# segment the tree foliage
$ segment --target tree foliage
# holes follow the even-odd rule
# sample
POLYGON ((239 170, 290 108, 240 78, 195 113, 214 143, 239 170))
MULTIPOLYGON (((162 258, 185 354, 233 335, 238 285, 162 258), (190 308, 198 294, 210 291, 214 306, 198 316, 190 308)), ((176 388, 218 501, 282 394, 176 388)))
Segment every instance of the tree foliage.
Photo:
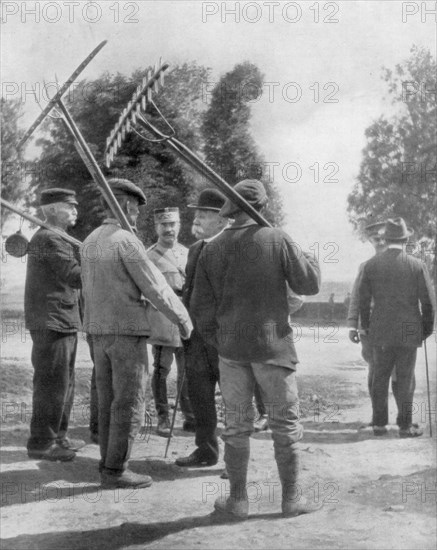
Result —
MULTIPOLYGON (((26 203, 26 198, 29 196, 29 192, 25 193, 26 186, 25 177, 25 171, 20 151, 17 150, 16 146, 23 133, 18 124, 21 116, 21 104, 19 100, 8 100, 1 97, 1 118, 0 122, 1 126, 1 141, 2 191, 2 198, 13 203, 20 201, 26 203)), ((1 222, 2 226, 9 215, 10 211, 2 208, 1 222)))
POLYGON ((348 198, 348 211, 351 222, 359 229, 362 221, 401 216, 415 231, 415 238, 429 246, 436 243, 436 188, 437 150, 436 143, 437 119, 435 90, 436 86, 436 62, 429 50, 412 46, 410 57, 392 70, 384 69, 383 77, 387 84, 392 104, 396 111, 390 118, 382 115, 365 132, 367 143, 363 151, 363 156, 358 177, 352 192, 348 198))
MULTIPOLYGON (((181 209, 182 225, 181 242, 191 242, 189 214, 185 206, 195 191, 198 180, 169 150, 163 143, 155 143, 144 140, 133 132, 129 134, 110 169, 104 167, 104 154, 106 139, 137 86, 148 73, 148 69, 136 71, 129 77, 123 75, 106 73, 93 81, 82 81, 66 99, 70 112, 106 176, 128 178, 142 188, 149 200, 139 220, 139 230, 146 244, 151 244, 155 239, 153 224, 153 211, 154 207, 177 206, 181 209)), ((48 187, 57 186, 72 188, 77 192, 80 206, 78 222, 74 230, 75 236, 82 239, 101 223, 103 216, 99 192, 77 152, 71 137, 60 121, 50 119, 46 124, 47 135, 36 143, 43 148, 35 178, 35 182, 40 190, 48 187)), ((199 148, 198 131, 200 125, 201 95, 201 84, 207 77, 207 69, 194 63, 186 63, 175 68, 166 78, 165 86, 159 93, 155 101, 181 140, 193 149, 199 148)), ((147 108, 147 117, 167 134, 168 130, 155 109, 150 104, 147 108)))
POLYGON ((280 225, 283 221, 283 215, 281 202, 278 191, 273 182, 263 176, 263 158, 250 132, 250 119, 251 115, 250 102, 257 98, 262 88, 263 76, 256 66, 248 62, 244 62, 235 66, 233 70, 222 76, 212 91, 209 107, 203 118, 202 131, 205 143, 204 147, 205 161, 231 185, 235 185, 239 181, 246 178, 254 178, 262 180, 266 188, 269 198, 269 205, 265 215, 268 220, 275 225, 280 225))

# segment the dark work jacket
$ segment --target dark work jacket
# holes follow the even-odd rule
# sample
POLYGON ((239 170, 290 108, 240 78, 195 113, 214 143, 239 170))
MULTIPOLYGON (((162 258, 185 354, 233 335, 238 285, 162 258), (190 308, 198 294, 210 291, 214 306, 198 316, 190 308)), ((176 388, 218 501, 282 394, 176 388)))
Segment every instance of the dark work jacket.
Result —
POLYGON ((365 263, 359 288, 361 325, 363 329, 369 330, 369 337, 372 344, 380 346, 395 346, 420 347, 423 339, 427 337, 432 333, 434 316, 434 300, 432 287, 426 267, 421 261, 399 249, 388 249, 365 263), (372 298, 374 304, 371 311, 371 304, 372 298))
POLYGON ((47 329, 67 333, 75 333, 79 328, 80 324, 78 300, 78 290, 81 286, 80 265, 73 246, 58 235, 47 229, 41 228, 35 233, 29 244, 24 304, 26 328, 30 330, 40 330, 47 329))
POLYGON ((304 254, 288 235, 279 229, 262 227, 252 221, 240 226, 232 226, 203 247, 197 266, 193 293, 190 303, 190 310, 196 330, 210 343, 218 349, 219 356, 236 361, 264 363, 292 368, 298 361, 294 346, 292 330, 288 322, 289 311, 287 295, 289 286, 296 294, 305 295, 318 294, 320 282, 320 270, 316 260, 304 254))

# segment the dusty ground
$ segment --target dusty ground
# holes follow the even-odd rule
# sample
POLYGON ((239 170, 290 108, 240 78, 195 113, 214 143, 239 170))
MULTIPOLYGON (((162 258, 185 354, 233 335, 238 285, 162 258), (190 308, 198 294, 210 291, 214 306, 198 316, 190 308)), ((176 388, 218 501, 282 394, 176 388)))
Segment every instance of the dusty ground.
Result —
MULTIPOLYGON (((429 438, 426 386, 423 350, 418 351, 415 421, 425 427, 425 436, 414 440, 399 440, 396 426, 391 426, 387 437, 375 438, 370 429, 360 429, 370 418, 370 405, 366 389, 366 367, 359 354, 359 347, 348 343, 345 328, 332 338, 328 330, 320 326, 318 342, 314 342, 314 328, 304 328, 297 344, 300 357, 299 382, 306 432, 301 444, 304 467, 301 483, 302 492, 323 503, 323 508, 316 514, 290 519, 281 518, 278 480, 270 435, 266 432, 253 436, 249 479, 250 483, 251 513, 249 521, 237 524, 221 523, 211 516, 214 498, 228 489, 228 482, 220 479, 223 462, 211 468, 188 470, 173 465, 175 457, 193 451, 193 436, 180 430, 181 418, 167 460, 164 456, 166 440, 153 434, 136 442, 131 464, 133 470, 150 474, 155 482, 150 489, 101 491, 97 472, 98 446, 90 444, 77 454, 75 461, 65 464, 28 460, 25 449, 30 414, 31 390, 30 341, 18 333, 4 338, 2 354, 2 516, 1 521, 2 549, 57 549, 222 548, 294 548, 435 549, 435 439, 429 438)), ((90 364, 85 341, 81 341, 77 365, 77 393, 71 435, 89 440, 87 431, 90 364)), ((435 410, 435 343, 428 341, 428 354, 431 369, 432 405, 435 410)), ((391 422, 395 420, 395 406, 390 400, 391 422)))

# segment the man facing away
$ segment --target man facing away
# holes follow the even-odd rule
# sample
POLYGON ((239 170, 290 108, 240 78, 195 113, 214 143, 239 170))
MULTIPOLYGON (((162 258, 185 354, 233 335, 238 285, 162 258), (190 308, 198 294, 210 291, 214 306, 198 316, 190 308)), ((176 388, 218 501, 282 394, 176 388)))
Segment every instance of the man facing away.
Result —
MULTIPOLYGON (((302 254, 290 237, 279 229, 260 226, 228 199, 221 211, 221 216, 234 217, 235 223, 226 229, 202 250, 198 263, 190 311, 197 331, 218 349, 221 390, 225 404, 226 426, 223 436, 225 443, 225 461, 230 483, 230 498, 216 500, 215 508, 218 513, 233 519, 246 519, 248 515, 248 500, 246 486, 253 418, 247 411, 251 407, 255 382, 258 382, 264 403, 267 407, 278 469, 282 485, 282 513, 288 517, 313 511, 314 507, 300 499, 296 502, 296 489, 299 468, 296 444, 302 437, 295 370, 298 361, 288 320, 288 285, 296 294, 311 295, 319 292, 320 278, 318 263, 308 255, 302 254)), ((233 188, 259 212, 265 205, 267 197, 264 187, 258 180, 243 180, 233 188)))
POLYGON ((415 366, 417 349, 428 336, 432 334, 435 313, 434 296, 426 266, 419 260, 406 253, 405 249, 410 233, 403 218, 388 219, 385 228, 385 239, 388 249, 375 256, 364 265, 362 276, 359 286, 360 314, 362 328, 368 336, 373 352, 373 363, 371 389, 373 416, 373 428, 376 435, 385 434, 388 421, 388 387, 391 373, 396 367, 396 387, 395 398, 398 410, 397 423, 399 427, 399 436, 404 438, 421 436, 423 432, 418 426, 412 423, 413 400, 415 387, 415 366))
MULTIPOLYGON (((166 327, 163 323, 163 331, 169 334, 163 334, 163 345, 154 342, 152 349, 154 359, 152 383, 152 389, 158 418, 157 434, 168 438, 170 434, 169 409, 167 394, 167 378, 170 372, 174 356, 177 367, 178 390, 182 386, 180 397, 181 410, 184 417, 183 429, 187 431, 194 431, 195 427, 194 417, 188 396, 187 383, 184 376, 185 363, 184 350, 176 329, 171 325, 166 327), (166 341, 174 345, 165 345, 166 341)), ((157 242, 147 250, 148 257, 155 264, 177 296, 182 297, 182 290, 186 276, 185 272, 187 261, 188 249, 177 241, 180 228, 180 216, 178 207, 155 208, 154 215, 155 228, 158 238, 157 242)))
MULTIPOLYGON (((219 447, 216 434, 217 416, 215 401, 215 394, 216 386, 219 382, 218 355, 216 348, 203 339, 199 332, 194 329, 191 338, 184 342, 189 397, 194 415, 196 428, 195 437, 196 448, 189 456, 178 458, 175 463, 180 466, 210 466, 217 464, 219 453, 219 447)), ((191 302, 198 259, 204 246, 222 232, 228 223, 227 219, 222 217, 219 213, 225 201, 225 197, 218 191, 214 189, 205 189, 200 193, 197 203, 187 206, 195 211, 192 229, 192 233, 199 240, 189 248, 186 271, 187 275, 183 293, 183 301, 189 313, 191 309, 191 302)))
MULTIPOLYGON (((160 272, 149 259, 142 243, 136 236, 123 229, 107 208, 107 218, 102 225, 90 234, 82 245, 82 274, 85 308, 84 329, 92 338, 92 346, 96 370, 99 414, 99 441, 101 456, 100 466, 101 482, 104 487, 149 487, 153 481, 149 476, 136 474, 127 468, 133 442, 142 422, 145 394, 145 376, 147 372, 147 338, 151 332, 149 320, 150 305, 143 296, 178 326, 182 338, 189 337, 192 326, 187 312, 160 272)), ((109 183, 120 205, 133 227, 139 214, 139 206, 146 202, 143 192, 129 180, 111 179, 109 183)))
MULTIPOLYGON (((347 324, 349 328, 349 338, 353 343, 357 344, 361 342, 361 351, 363 359, 368 363, 368 387, 369 395, 371 395, 371 387, 373 376, 373 369, 372 348, 365 330, 359 330, 360 321, 359 316, 359 289, 362 277, 364 266, 366 262, 360 265, 357 277, 354 283, 350 299, 349 307, 348 311, 347 324)), ((376 255, 380 254, 386 249, 386 245, 384 235, 385 222, 377 222, 366 226, 365 231, 367 238, 374 248, 376 255)))
MULTIPOLYGON (((34 235, 29 243, 24 304, 26 328, 30 330, 32 341, 32 364, 34 369, 33 388, 33 405, 29 439, 27 445, 29 458, 68 461, 73 459, 77 450, 85 445, 84 441, 70 439, 66 436, 74 394, 74 370, 77 346, 77 333, 80 323, 78 301, 78 290, 81 286, 79 262, 72 245, 54 232, 41 227, 34 235)), ((78 205, 75 192, 67 189, 53 188, 41 192, 40 207, 48 223, 64 232, 76 223, 78 205)))

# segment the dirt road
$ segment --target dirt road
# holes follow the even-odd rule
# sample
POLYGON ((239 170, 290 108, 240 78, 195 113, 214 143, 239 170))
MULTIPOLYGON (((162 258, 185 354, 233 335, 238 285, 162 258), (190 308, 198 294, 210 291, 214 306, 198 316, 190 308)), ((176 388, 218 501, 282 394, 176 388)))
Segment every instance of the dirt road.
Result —
MULTIPOLYGON (((386 549, 435 549, 436 534, 435 529, 436 496, 435 491, 435 440, 428 437, 426 387, 423 351, 419 350, 414 421, 425 427, 425 436, 412 440, 399 440, 396 427, 392 424, 386 437, 376 438, 370 429, 360 429, 369 421, 371 410, 366 388, 366 367, 360 356, 359 347, 348 342, 345 328, 333 338, 321 327, 317 339, 315 330, 304 326, 297 346, 300 358, 299 384, 304 416, 305 435, 301 443, 304 468, 300 482, 301 492, 324 504, 316 514, 289 519, 280 517, 280 492, 270 433, 264 432, 252 438, 248 493, 251 503, 249 521, 242 523, 220 523, 211 515, 214 499, 228 488, 228 482, 219 478, 224 463, 205 469, 183 469, 174 465, 174 459, 193 450, 193 436, 178 429, 167 459, 163 459, 166 441, 152 433, 149 440, 137 439, 131 463, 133 471, 150 474, 155 482, 150 489, 101 491, 97 470, 98 446, 90 444, 78 453, 74 462, 65 464, 29 460, 25 450, 30 410, 31 384, 30 345, 17 334, 8 338, 3 347, 2 390, 2 516, 1 521, 2 549, 76 549, 202 548, 386 549)), ((90 365, 85 342, 81 342, 77 367, 78 385, 71 436, 87 439, 87 414, 90 365)), ((431 369, 432 403, 435 410, 435 343, 427 342, 431 369)), ((390 399, 391 422, 395 421, 395 405, 390 399)))

